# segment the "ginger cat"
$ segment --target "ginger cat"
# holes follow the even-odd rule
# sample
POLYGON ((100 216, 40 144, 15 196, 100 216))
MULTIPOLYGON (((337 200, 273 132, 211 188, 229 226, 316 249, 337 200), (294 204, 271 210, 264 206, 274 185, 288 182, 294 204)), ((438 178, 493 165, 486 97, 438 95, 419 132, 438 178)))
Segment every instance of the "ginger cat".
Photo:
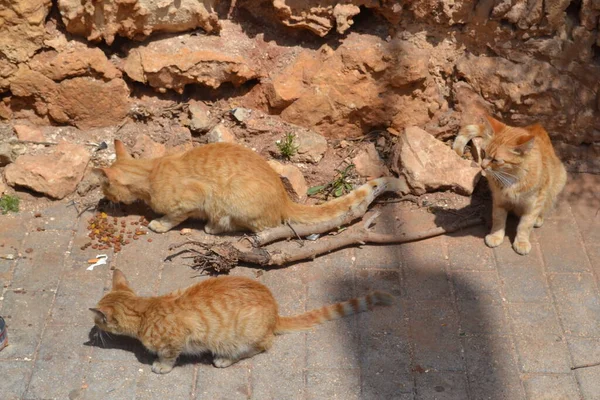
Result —
POLYGON ((126 150, 122 142, 115 139, 116 161, 110 167, 99 170, 104 194, 108 200, 129 204, 141 199, 156 212, 165 215, 150 222, 149 228, 160 233, 167 231, 191 217, 207 220, 205 231, 212 234, 241 230, 260 231, 286 222, 311 223, 327 221, 340 216, 368 198, 372 199, 385 191, 409 192, 405 181, 394 178, 381 178, 370 181, 347 195, 321 205, 305 205, 294 203, 288 196, 279 176, 264 159, 253 151, 240 145, 225 143, 207 144, 182 153, 151 159, 134 159, 126 150))
POLYGON ((531 251, 531 245, 529 239, 532 228, 542 226, 545 218, 551 209, 558 195, 564 188, 567 177, 565 168, 555 153, 548 134, 540 124, 536 124, 522 128, 508 126, 490 116, 487 116, 492 133, 483 125, 469 125, 461 129, 453 146, 460 156, 467 142, 474 137, 483 137, 482 168, 489 182, 493 198, 493 220, 491 232, 485 238, 485 243, 490 247, 497 247, 504 241, 506 220, 508 212, 513 212, 520 217, 513 248, 518 254, 525 255, 531 251))
POLYGON ((137 297, 130 287, 123 273, 119 270, 114 270, 112 290, 101 299, 96 308, 89 308, 94 314, 95 325, 102 331, 136 338, 149 350, 159 356, 152 366, 152 372, 166 374, 172 370, 180 354, 198 354, 209 351, 214 355, 213 365, 223 369, 242 359, 251 357, 270 348, 276 334, 305 330, 326 321, 369 310, 375 305, 392 305, 394 297, 388 293, 376 291, 366 296, 320 308, 292 317, 283 317, 278 314, 278 305, 268 288, 262 284, 249 278, 225 276, 206 280, 186 288, 159 297, 137 297))

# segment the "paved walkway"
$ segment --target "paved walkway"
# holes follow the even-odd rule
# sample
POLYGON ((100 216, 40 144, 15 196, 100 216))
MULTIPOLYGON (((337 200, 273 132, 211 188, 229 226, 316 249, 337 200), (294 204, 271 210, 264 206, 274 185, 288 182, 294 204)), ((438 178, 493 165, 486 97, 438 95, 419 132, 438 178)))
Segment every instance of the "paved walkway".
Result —
POLYGON ((113 399, 145 398, 260 399, 600 399, 600 176, 574 175, 557 212, 533 235, 534 247, 528 258, 516 255, 507 242, 493 251, 483 244, 484 227, 411 244, 347 249, 313 261, 259 274, 252 268, 236 268, 232 273, 255 277, 270 287, 286 315, 357 296, 373 289, 387 290, 399 296, 398 305, 319 326, 312 332, 280 336, 271 351, 222 370, 210 366, 209 359, 185 360, 168 375, 155 375, 149 367, 152 360, 134 340, 112 340, 103 348, 89 336, 93 323, 88 307, 94 306, 109 285, 112 265, 122 269, 140 295, 160 294, 201 279, 181 260, 163 263, 170 243, 183 239, 178 232, 149 236, 154 241, 138 240, 115 255, 109 252, 110 263, 88 272, 86 260, 97 251, 79 249, 87 242, 85 217, 78 221, 74 209, 58 202, 37 218, 31 213, 0 217, 0 254, 20 253, 23 257, 14 261, 0 260, 0 279, 3 283, 0 311, 8 323, 10 346, 0 352, 0 391, 2 398, 113 399))

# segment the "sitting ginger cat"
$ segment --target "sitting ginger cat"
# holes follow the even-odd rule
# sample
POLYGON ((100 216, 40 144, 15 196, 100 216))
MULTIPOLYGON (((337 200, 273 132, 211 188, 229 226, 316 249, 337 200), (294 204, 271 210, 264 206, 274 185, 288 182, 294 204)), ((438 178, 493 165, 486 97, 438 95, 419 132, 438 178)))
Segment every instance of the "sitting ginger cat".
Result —
POLYGON ((116 161, 108 168, 100 168, 102 188, 105 196, 109 201, 130 204, 141 199, 156 212, 165 215, 150 222, 149 228, 160 233, 167 231, 191 217, 206 220, 205 231, 211 234, 242 230, 257 232, 286 222, 313 223, 331 220, 347 212, 367 198, 373 198, 385 191, 409 192, 405 182, 396 178, 379 178, 368 182, 347 195, 321 205, 305 205, 294 203, 288 196, 279 176, 264 159, 253 151, 237 144, 223 143, 207 144, 182 153, 150 159, 134 159, 127 151, 121 141, 115 140, 116 161))
POLYGON ((461 156, 467 142, 475 137, 483 137, 482 166, 485 175, 488 179, 493 198, 492 230, 485 238, 485 243, 490 247, 497 247, 504 241, 506 220, 508 212, 513 212, 520 217, 513 248, 518 254, 525 255, 531 251, 531 245, 529 239, 532 228, 542 226, 544 219, 552 208, 557 196, 564 188, 567 177, 565 168, 555 153, 548 134, 540 124, 536 124, 522 128, 508 126, 491 117, 486 116, 492 129, 491 134, 485 125, 469 125, 462 128, 454 143, 453 149, 461 156))

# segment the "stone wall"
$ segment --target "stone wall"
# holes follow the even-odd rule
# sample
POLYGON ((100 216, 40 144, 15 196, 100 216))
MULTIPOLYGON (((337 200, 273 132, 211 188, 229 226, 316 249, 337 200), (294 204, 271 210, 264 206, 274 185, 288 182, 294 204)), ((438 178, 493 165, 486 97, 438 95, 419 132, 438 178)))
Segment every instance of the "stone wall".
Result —
POLYGON ((284 120, 318 132, 329 138, 357 137, 381 128, 398 133, 411 126, 418 126, 441 140, 451 138, 462 124, 477 121, 484 109, 511 124, 520 125, 541 121, 550 132, 557 148, 571 169, 600 171, 600 2, 592 0, 420 0, 408 1, 350 0, 346 1, 250 0, 225 1, 211 0, 184 0, 180 2, 140 0, 75 1, 69 0, 6 0, 0 18, 0 118, 9 123, 73 125, 82 130, 120 125, 143 101, 153 101, 147 90, 184 103, 192 97, 204 99, 219 98, 279 116, 284 120))

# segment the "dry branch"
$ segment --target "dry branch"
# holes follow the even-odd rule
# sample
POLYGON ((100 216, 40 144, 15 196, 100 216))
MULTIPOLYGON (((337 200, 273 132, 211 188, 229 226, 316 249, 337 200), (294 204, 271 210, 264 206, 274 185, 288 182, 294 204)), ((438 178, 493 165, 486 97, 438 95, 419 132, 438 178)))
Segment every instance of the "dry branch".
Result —
POLYGON ((262 266, 282 266, 293 262, 310 259, 351 245, 372 243, 373 244, 397 244, 421 240, 453 232, 473 226, 481 225, 484 220, 480 217, 474 217, 458 221, 446 227, 437 227, 423 232, 409 233, 403 233, 399 235, 377 233, 370 231, 369 227, 377 215, 363 218, 364 223, 360 223, 353 226, 340 235, 322 238, 318 241, 307 243, 302 247, 289 253, 281 250, 269 252, 266 248, 257 248, 243 249, 238 245, 230 243, 216 244, 207 244, 196 241, 188 241, 172 245, 171 250, 187 245, 195 245, 204 248, 204 253, 193 257, 196 265, 206 263, 206 258, 214 262, 214 256, 220 257, 223 265, 231 266, 239 262, 255 264, 262 266))

